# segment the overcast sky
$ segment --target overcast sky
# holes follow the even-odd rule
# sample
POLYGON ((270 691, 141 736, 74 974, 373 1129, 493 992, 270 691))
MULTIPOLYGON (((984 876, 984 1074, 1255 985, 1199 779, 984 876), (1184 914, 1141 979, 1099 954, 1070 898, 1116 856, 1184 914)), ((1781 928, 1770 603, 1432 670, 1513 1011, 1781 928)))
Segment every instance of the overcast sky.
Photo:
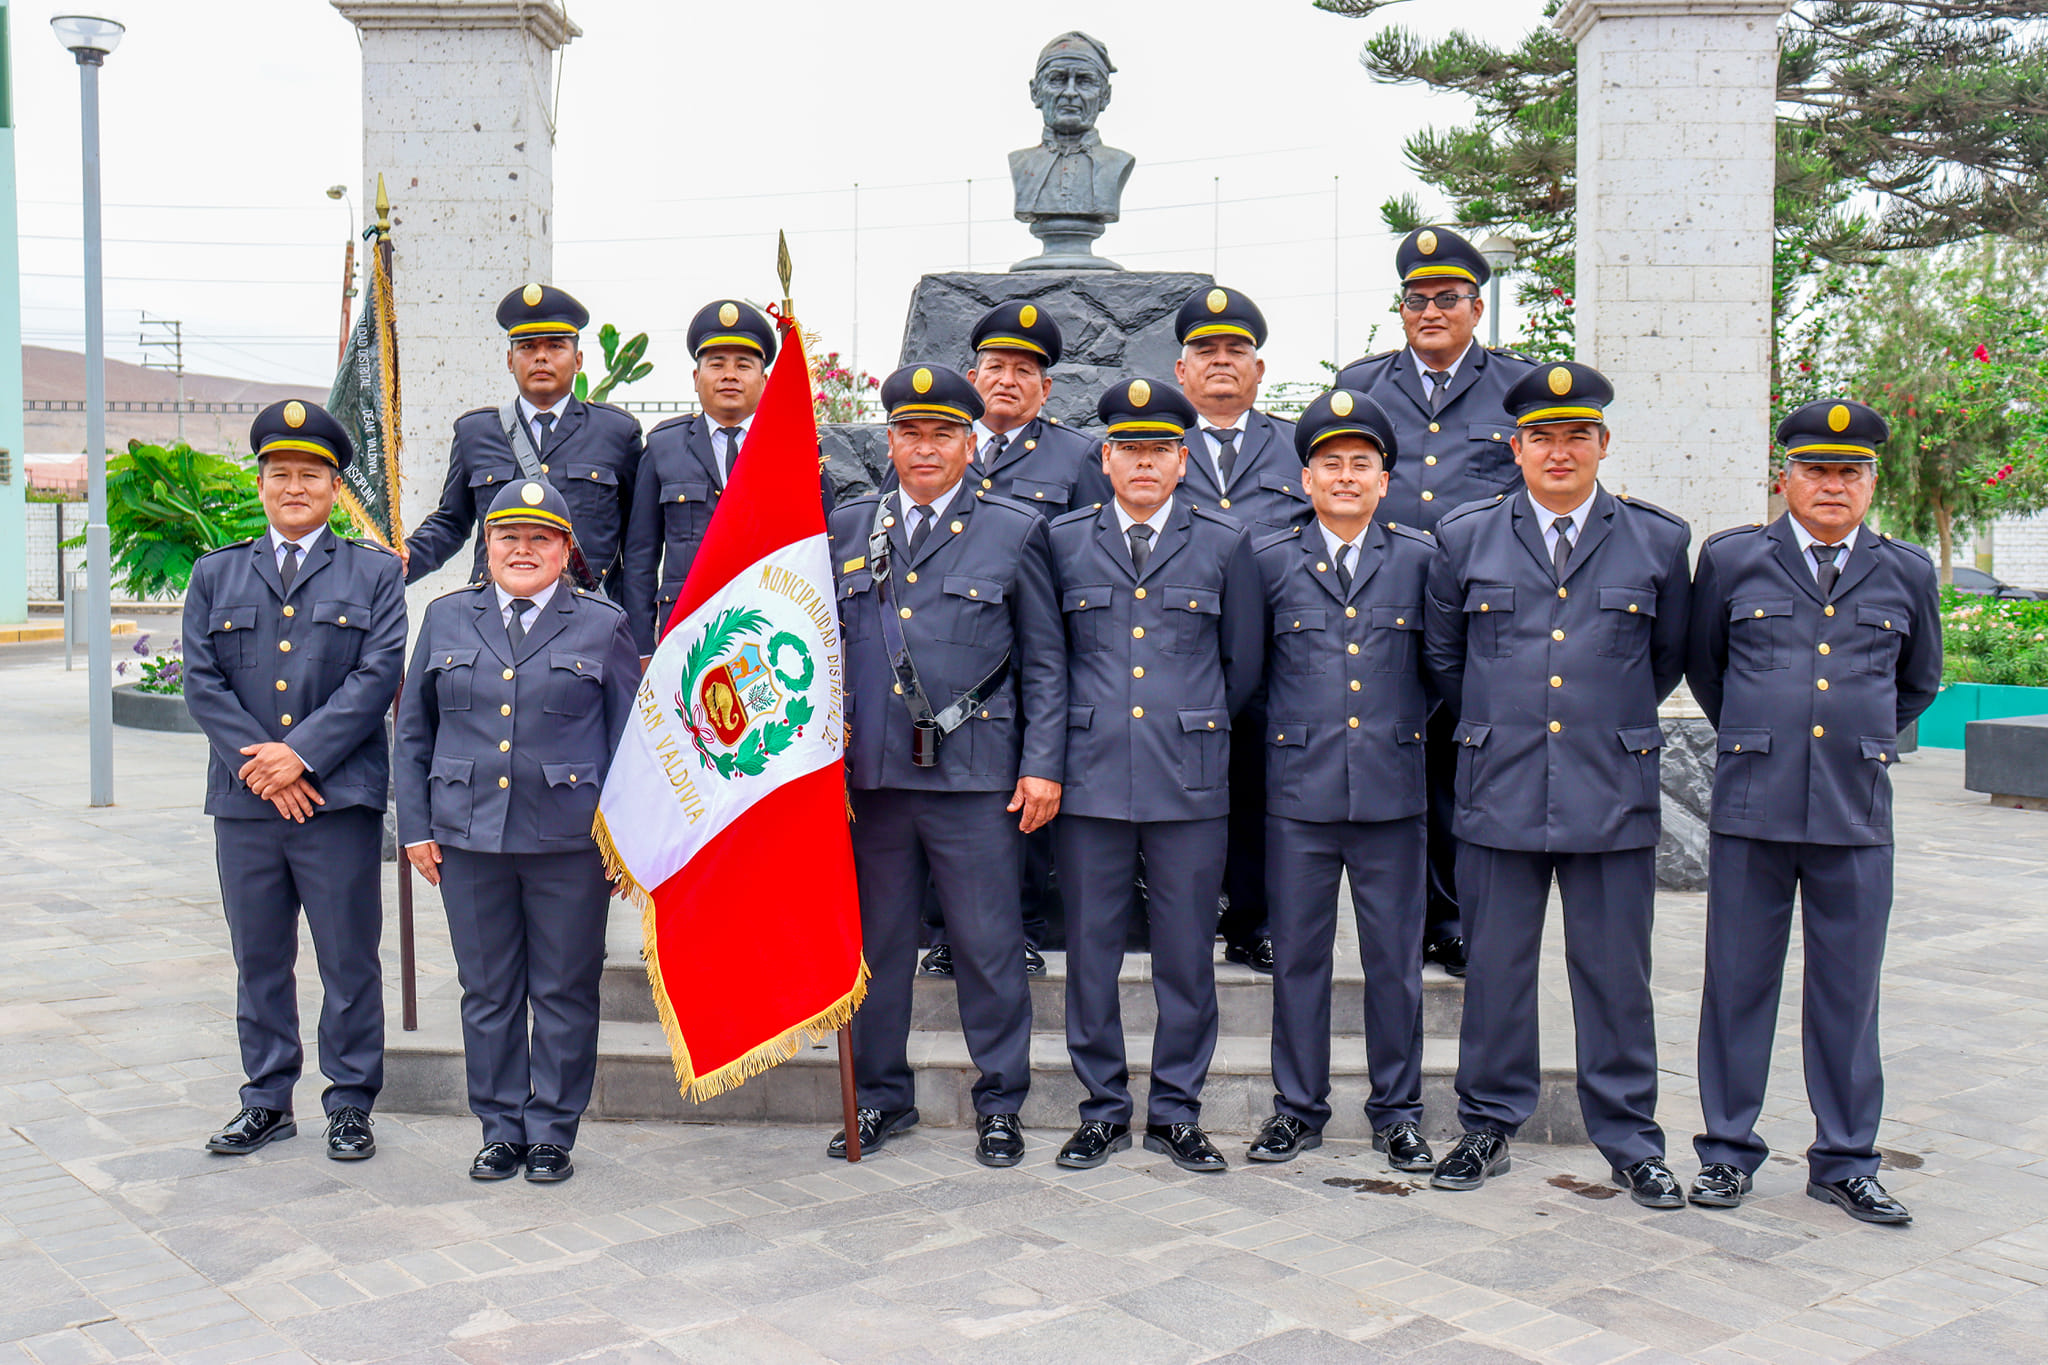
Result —
MULTIPOLYGON (((717 294, 772 298, 775 229, 789 231, 800 317, 833 346, 882 374, 893 364, 912 284, 925 271, 1001 270, 1038 247, 1012 215, 1006 153, 1037 141, 1040 124, 1026 91, 1036 50, 1054 34, 1077 25, 1104 40, 1118 69, 1101 134, 1137 158, 1123 208, 1097 249, 1132 269, 1210 271, 1259 300, 1270 321, 1269 378, 1317 378, 1316 362, 1393 344, 1391 244, 1377 209, 1390 194, 1425 190, 1401 163, 1400 143, 1412 130, 1463 120, 1462 100, 1373 84, 1356 60, 1371 25, 1316 12, 1307 0, 1060 0, 1038 7, 800 1, 714 5, 695 0, 571 0, 570 16, 585 32, 563 52, 555 172, 555 280, 623 330, 650 330, 656 373, 619 397, 687 397, 682 331, 695 307, 717 294)), ((188 369, 324 385, 332 378, 348 207, 323 192, 345 182, 363 211, 359 71, 355 30, 323 0, 42 0, 12 5, 25 341, 81 347, 77 69, 48 32, 48 15, 86 7, 130 25, 102 75, 109 354, 138 361, 141 314, 184 321, 188 369)), ((1541 20, 1542 0, 1430 0, 1396 9, 1392 18, 1432 34, 1459 26, 1507 43, 1541 20)))

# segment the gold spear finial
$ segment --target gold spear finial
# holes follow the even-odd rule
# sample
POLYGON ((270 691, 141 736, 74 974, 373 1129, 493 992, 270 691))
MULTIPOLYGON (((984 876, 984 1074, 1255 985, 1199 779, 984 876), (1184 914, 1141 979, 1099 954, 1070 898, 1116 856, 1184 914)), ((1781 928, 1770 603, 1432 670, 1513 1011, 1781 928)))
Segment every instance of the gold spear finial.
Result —
POLYGON ((389 235, 391 229, 390 214, 390 204, 383 174, 379 172, 377 179, 377 185, 374 203, 377 219, 375 226, 376 231, 380 237, 389 235))
POLYGON ((785 319, 793 316, 793 306, 791 298, 791 284, 793 269, 785 232, 778 230, 778 246, 776 262, 776 268, 783 294, 782 309, 785 319))

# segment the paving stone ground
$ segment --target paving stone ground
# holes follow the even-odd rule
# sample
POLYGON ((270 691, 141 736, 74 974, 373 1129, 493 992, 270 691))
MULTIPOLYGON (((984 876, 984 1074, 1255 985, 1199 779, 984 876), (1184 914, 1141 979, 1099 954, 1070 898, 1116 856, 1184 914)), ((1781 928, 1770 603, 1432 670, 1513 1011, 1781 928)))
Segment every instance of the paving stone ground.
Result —
MULTIPOLYGON (((99 1361, 1115 1361, 2008 1362, 2048 1360, 2048 813, 1996 810, 1961 788, 1960 754, 1924 751, 1897 770, 1901 857, 1885 998, 1887 1184, 1916 1210, 1910 1229, 1867 1228, 1804 1196, 1796 986, 1789 988, 1765 1133, 1781 1146, 1740 1211, 1651 1213, 1616 1195, 1591 1148, 1516 1145, 1514 1169, 1474 1195, 1437 1192, 1388 1171, 1363 1143, 1334 1142, 1292 1164, 1199 1178, 1138 1152, 1084 1174, 1053 1167, 1060 1132, 1033 1132, 1027 1163, 1006 1173, 976 1167, 962 1132, 913 1133, 858 1167, 824 1161, 820 1130, 683 1124, 588 1124, 566 1186, 474 1185, 463 1173, 479 1137, 472 1120, 378 1114, 376 1160, 330 1163, 313 1129, 249 1158, 209 1157, 199 1144, 236 1106, 233 981, 200 799, 203 751, 197 737, 117 731, 117 806, 86 809, 83 674, 64 674, 54 651, 27 645, 0 649, 0 857, 0 1360, 99 1361)), ((1680 1176, 1690 1179, 1702 897, 1659 897, 1657 986, 1665 1120, 1680 1176)), ((447 975, 445 934, 422 933, 423 973, 447 975)), ((299 1113, 319 1114, 317 1076, 298 1091, 299 1113)))

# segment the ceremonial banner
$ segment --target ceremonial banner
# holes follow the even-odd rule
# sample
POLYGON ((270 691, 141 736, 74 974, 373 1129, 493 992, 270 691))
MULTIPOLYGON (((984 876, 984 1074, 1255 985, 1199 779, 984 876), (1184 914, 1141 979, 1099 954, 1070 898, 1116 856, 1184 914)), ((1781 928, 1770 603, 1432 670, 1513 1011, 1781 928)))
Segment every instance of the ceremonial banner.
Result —
POLYGON ((325 406, 342 425, 356 446, 357 458, 344 473, 339 498, 360 529, 390 548, 402 542, 399 507, 400 405, 398 345, 391 276, 393 248, 388 235, 378 235, 368 254, 367 283, 361 309, 325 406))
POLYGON ((843 658, 818 480, 818 444, 809 371, 799 331, 784 320, 782 345, 747 439, 646 676, 602 793, 595 832, 607 862, 642 908, 646 965, 683 1094, 708 1099, 795 1055, 801 1046, 845 1024, 862 999, 866 980, 843 775, 843 658))

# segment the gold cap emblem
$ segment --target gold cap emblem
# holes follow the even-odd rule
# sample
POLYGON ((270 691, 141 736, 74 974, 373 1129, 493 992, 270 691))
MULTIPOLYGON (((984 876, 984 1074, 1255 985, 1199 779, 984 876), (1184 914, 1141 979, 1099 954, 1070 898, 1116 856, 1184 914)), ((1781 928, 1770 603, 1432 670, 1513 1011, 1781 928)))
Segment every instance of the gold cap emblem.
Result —
POLYGON ((919 394, 929 393, 933 386, 933 374, 928 368, 920 367, 914 373, 911 380, 913 390, 919 394))
POLYGON ((1134 407, 1142 408, 1148 405, 1151 395, 1151 389, 1148 381, 1139 378, 1131 383, 1128 393, 1129 400, 1134 407))
POLYGON ((1228 293, 1222 288, 1214 288, 1207 294, 1205 302, 1209 312, 1216 314, 1223 312, 1228 304, 1228 293))
POLYGON ((1828 425, 1831 430, 1838 433, 1845 431, 1851 421, 1851 414, 1845 405, 1837 404, 1830 409, 1828 416, 1828 425))
POLYGON ((1572 386, 1572 376, 1570 370, 1563 366, 1557 366, 1552 368, 1548 376, 1548 387, 1555 396, 1563 397, 1570 393, 1572 386))
POLYGON ((283 420, 288 427, 295 429, 302 427, 306 420, 306 409, 302 402, 293 399, 285 405, 282 414, 283 420))
POLYGON ((542 485, 536 481, 529 481, 521 488, 521 499, 530 506, 537 506, 543 502, 545 495, 545 491, 542 485))
POLYGON ((732 327, 739 321, 739 310, 735 304, 729 301, 722 304, 718 313, 718 319, 721 326, 732 327))
POLYGON ((1330 407, 1332 414, 1338 417, 1347 417, 1352 413, 1354 406, 1351 396, 1346 392, 1339 390, 1332 395, 1330 407))
POLYGON ((529 307, 540 305, 543 297, 543 288, 539 283, 529 282, 522 292, 522 300, 529 307))
POLYGON ((1027 329, 1035 326, 1038 319, 1038 311, 1034 305, 1026 303, 1020 310, 1018 316, 1019 326, 1027 329))
POLYGON ((1425 229, 1418 236, 1416 240, 1417 249, 1424 255, 1433 255, 1437 249, 1438 239, 1434 231, 1425 229))

